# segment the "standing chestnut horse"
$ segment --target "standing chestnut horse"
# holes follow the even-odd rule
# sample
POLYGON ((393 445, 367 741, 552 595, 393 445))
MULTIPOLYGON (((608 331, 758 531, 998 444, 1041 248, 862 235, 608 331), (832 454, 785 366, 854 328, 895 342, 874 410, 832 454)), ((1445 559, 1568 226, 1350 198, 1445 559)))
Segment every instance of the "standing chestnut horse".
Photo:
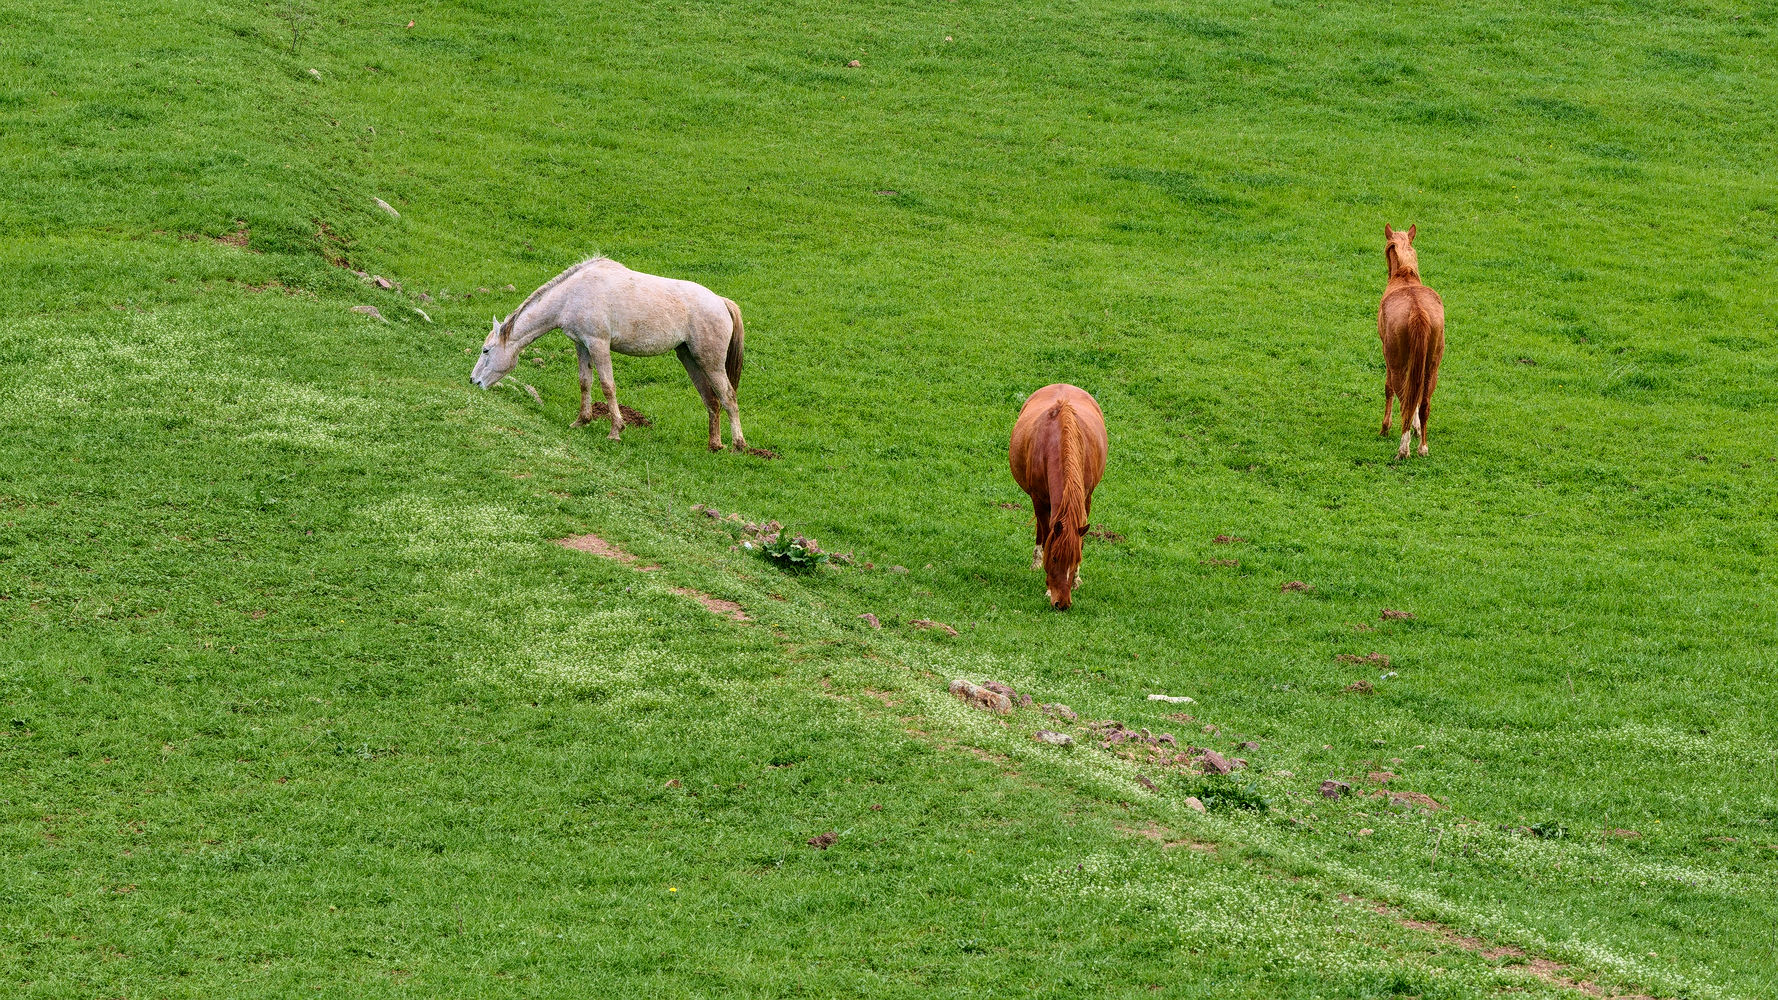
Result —
POLYGON ((1421 282, 1413 241, 1417 229, 1413 225, 1404 234, 1385 224, 1388 282, 1379 307, 1378 328, 1386 363, 1385 406, 1380 435, 1390 434, 1392 397, 1401 397, 1402 434, 1397 460, 1409 457, 1411 435, 1417 431, 1420 437, 1419 455, 1427 456, 1426 427, 1429 417, 1430 400, 1437 383, 1438 368, 1444 349, 1444 309, 1440 296, 1421 282))
POLYGON ((1082 556, 1082 539, 1088 527, 1092 493, 1102 476, 1108 452, 1108 439, 1102 413, 1092 395, 1070 384, 1050 384, 1032 394, 1023 406, 1011 436, 1009 460, 1014 479, 1033 501, 1036 525, 1036 547, 1033 557, 1033 569, 1041 568, 1046 574, 1046 592, 1053 607, 1064 610, 1072 605, 1072 591, 1081 584, 1078 569, 1082 556))

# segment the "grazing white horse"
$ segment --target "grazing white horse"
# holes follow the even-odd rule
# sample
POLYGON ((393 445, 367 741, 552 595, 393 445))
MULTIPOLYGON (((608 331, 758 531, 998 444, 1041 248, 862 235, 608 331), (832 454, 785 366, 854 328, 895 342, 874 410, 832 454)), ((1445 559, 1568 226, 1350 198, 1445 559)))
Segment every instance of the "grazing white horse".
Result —
POLYGON ((559 328, 575 343, 580 363, 581 411, 573 426, 583 426, 593 419, 589 382, 595 368, 613 421, 609 439, 618 440, 624 425, 615 390, 610 353, 652 357, 675 350, 709 411, 709 449, 722 450, 719 407, 728 413, 733 448, 746 449, 736 397, 743 357, 743 326, 738 305, 693 282, 640 273, 601 256, 574 265, 535 291, 503 321, 496 318, 469 379, 483 389, 491 388, 515 367, 521 350, 542 335, 559 328))

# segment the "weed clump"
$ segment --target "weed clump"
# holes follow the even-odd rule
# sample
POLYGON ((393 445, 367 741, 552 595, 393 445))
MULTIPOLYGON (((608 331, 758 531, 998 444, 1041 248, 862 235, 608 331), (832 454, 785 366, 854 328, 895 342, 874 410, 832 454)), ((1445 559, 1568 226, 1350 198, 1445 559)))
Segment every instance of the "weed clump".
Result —
POLYGON ((1271 810, 1272 801, 1253 782, 1227 777, 1207 775, 1178 781, 1176 788, 1187 796, 1198 799, 1208 811, 1234 809, 1264 812, 1271 810))

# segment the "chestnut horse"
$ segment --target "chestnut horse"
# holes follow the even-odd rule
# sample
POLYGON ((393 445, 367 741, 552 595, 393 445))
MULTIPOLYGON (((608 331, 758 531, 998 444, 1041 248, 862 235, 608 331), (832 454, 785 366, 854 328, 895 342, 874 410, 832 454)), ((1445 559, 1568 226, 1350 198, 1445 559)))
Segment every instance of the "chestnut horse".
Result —
POLYGON ((1050 384, 1033 393, 1024 404, 1011 435, 1009 461, 1015 482, 1032 498, 1036 524, 1036 547, 1033 557, 1033 569, 1041 568, 1046 574, 1046 591, 1052 607, 1064 610, 1072 605, 1072 591, 1081 584, 1078 569, 1082 558, 1082 539, 1088 527, 1092 493, 1102 476, 1108 452, 1108 439, 1101 409, 1090 394, 1070 384, 1050 384))
POLYGON ((1386 362, 1385 407, 1380 435, 1390 434, 1392 397, 1401 397, 1402 434, 1397 460, 1409 457, 1411 435, 1417 431, 1420 437, 1419 455, 1427 456, 1426 429, 1429 418, 1430 400, 1437 383, 1437 373, 1444 349, 1444 308, 1440 296, 1421 282, 1413 240, 1416 234, 1415 225, 1405 232, 1395 231, 1386 223, 1386 260, 1388 267, 1388 282, 1378 311, 1378 329, 1386 362))

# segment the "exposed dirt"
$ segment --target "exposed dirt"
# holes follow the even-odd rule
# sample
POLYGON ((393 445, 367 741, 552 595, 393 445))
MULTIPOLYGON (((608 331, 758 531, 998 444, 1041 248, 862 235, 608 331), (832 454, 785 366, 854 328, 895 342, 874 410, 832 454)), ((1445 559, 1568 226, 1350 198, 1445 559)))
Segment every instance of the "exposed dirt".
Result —
POLYGON ((1301 581, 1288 581, 1280 586, 1281 592, 1305 592, 1313 590, 1313 586, 1301 581))
POLYGON ((1374 687, 1368 680, 1357 680, 1343 689, 1347 692, 1366 695, 1374 694, 1374 687))
POLYGON ((640 560, 596 535, 589 533, 556 540, 558 544, 567 548, 614 560, 627 565, 631 565, 641 572, 651 572, 661 568, 657 564, 639 565, 640 560))
POLYGON ((742 453, 758 458, 766 460, 777 460, 780 456, 775 452, 769 449, 753 447, 744 448, 742 453))
POLYGON ((1210 559, 1199 561, 1203 564, 1218 567, 1238 568, 1240 564, 1239 560, 1233 559, 1210 559))
MULTIPOLYGON (((634 425, 644 427, 653 427, 653 421, 648 416, 625 405, 620 403, 619 410, 626 425, 634 425)), ((592 403, 592 420, 609 420, 610 414, 609 406, 604 400, 592 403)))
POLYGON ((950 636, 956 636, 960 633, 954 628, 944 623, 926 619, 915 619, 908 622, 911 626, 923 630, 939 630, 950 636))
POLYGON ((1101 526, 1095 526, 1089 525, 1088 530, 1083 534, 1087 537, 1108 542, 1120 542, 1125 540, 1126 536, 1120 533, 1106 529, 1101 526))
POLYGON ((1384 654, 1373 652, 1365 655, 1353 654, 1339 654, 1335 657, 1338 662, 1350 664, 1367 664, 1386 669, 1390 666, 1390 658, 1384 654))
POLYGON ((880 630, 882 626, 878 618, 872 613, 867 612, 856 616, 868 623, 873 630, 880 630))
POLYGON ((949 690, 952 695, 975 707, 1001 714, 1011 713, 1012 701, 1004 694, 992 690, 988 687, 977 685, 959 677, 950 683, 949 690))
POLYGON ((703 592, 690 588, 674 588, 674 593, 695 599, 713 614, 724 616, 739 622, 746 622, 751 620, 742 607, 735 602, 717 598, 703 592))
POLYGON ((1248 541, 1245 537, 1220 534, 1213 539, 1213 544, 1233 544, 1244 543, 1248 541))
POLYGON ((1151 821, 1147 821, 1139 826, 1118 824, 1113 827, 1121 834, 1140 837, 1159 843, 1163 849, 1171 849, 1183 847, 1193 850, 1213 853, 1217 850, 1215 844, 1186 837, 1180 837, 1171 829, 1151 821))
POLYGON ((1002 502, 997 504, 999 509, 1008 510, 1019 510, 1023 509, 1023 505, 1007 502, 1002 502))
POLYGON ((838 836, 837 831, 829 831, 808 839, 807 844, 812 847, 824 851, 837 842, 838 836))
POLYGON ((1409 612, 1385 608, 1380 613, 1380 618, 1384 620, 1413 620, 1415 616, 1409 612))
POLYGON ((1339 897, 1342 901, 1365 907, 1392 920, 1402 927, 1429 933, 1448 944, 1491 960, 1513 957, 1524 961, 1519 967, 1548 983, 1593 997, 1607 998, 1611 1000, 1656 1000, 1645 994, 1624 994, 1608 993, 1588 981, 1575 978, 1570 967, 1546 958, 1529 954, 1514 946, 1493 944, 1481 939, 1465 935, 1445 925, 1407 917, 1385 904, 1341 893, 1339 897))

